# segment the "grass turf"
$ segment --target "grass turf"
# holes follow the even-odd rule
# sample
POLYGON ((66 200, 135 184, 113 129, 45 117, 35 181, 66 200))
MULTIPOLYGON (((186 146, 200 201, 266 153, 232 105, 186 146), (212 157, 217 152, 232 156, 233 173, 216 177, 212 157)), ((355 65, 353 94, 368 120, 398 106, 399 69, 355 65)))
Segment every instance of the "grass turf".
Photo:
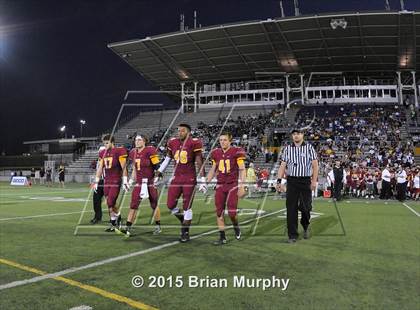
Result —
MULTIPOLYGON (((260 208, 263 203, 262 198, 240 201, 240 209, 251 209, 248 214, 240 215, 240 221, 251 221, 242 227, 243 241, 235 241, 231 230, 226 233, 230 243, 223 247, 215 247, 210 243, 217 238, 217 233, 206 235, 185 244, 178 244, 139 256, 73 273, 63 276, 163 309, 212 309, 217 308, 268 309, 418 309, 420 285, 420 218, 398 202, 353 200, 339 203, 338 207, 346 229, 346 236, 342 231, 336 212, 331 202, 321 199, 314 201, 314 211, 321 214, 312 221, 312 238, 292 245, 283 243, 287 238, 283 211, 253 222, 252 209, 260 208), (290 279, 288 289, 232 288, 233 275, 244 275, 250 278, 270 278, 274 276, 290 279), (183 276, 184 287, 134 288, 130 279, 135 275, 142 275, 149 284, 148 276, 183 276), (185 286, 189 275, 228 279, 229 288, 189 288, 185 286)), ((54 272, 162 245, 177 240, 179 232, 178 221, 164 208, 165 197, 161 200, 162 224, 171 226, 164 227, 161 235, 153 237, 148 202, 142 204, 134 238, 126 240, 117 235, 104 233, 102 227, 88 225, 93 213, 85 212, 77 236, 73 234, 89 192, 87 185, 69 185, 66 189, 36 186, 29 188, 18 188, 2 183, 0 187, 0 257, 47 272, 54 272)), ((129 309, 127 305, 52 279, 0 291, 0 309, 66 309, 84 304, 97 309, 129 309)), ((216 229, 212 201, 205 204, 203 195, 197 194, 194 206, 194 225, 190 233, 195 235, 216 229)), ((31 278, 37 275, 0 263, 0 284, 31 278)), ((262 207, 267 213, 285 209, 285 200, 274 200, 270 195, 262 207)), ((123 217, 127 214, 129 200, 128 196, 123 205, 123 217)), ((407 202, 415 210, 420 211, 419 203, 407 202)), ((88 199, 87 212, 92 210, 92 202, 88 199)))

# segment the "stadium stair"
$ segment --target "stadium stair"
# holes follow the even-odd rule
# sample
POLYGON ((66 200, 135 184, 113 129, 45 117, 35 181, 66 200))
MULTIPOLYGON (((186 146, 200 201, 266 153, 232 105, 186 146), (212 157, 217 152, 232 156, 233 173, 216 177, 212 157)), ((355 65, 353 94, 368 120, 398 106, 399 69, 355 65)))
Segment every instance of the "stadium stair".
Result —
POLYGON ((76 160, 71 163, 66 169, 66 182, 90 182, 90 176, 94 176, 94 169, 91 168, 92 162, 97 160, 98 156, 98 150, 88 150, 76 160))

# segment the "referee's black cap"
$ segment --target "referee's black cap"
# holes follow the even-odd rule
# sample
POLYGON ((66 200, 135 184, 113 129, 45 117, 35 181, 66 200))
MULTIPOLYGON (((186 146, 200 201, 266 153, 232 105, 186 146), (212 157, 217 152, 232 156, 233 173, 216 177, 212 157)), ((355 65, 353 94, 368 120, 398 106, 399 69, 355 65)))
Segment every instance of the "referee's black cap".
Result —
POLYGON ((304 133, 304 130, 303 129, 298 127, 294 127, 290 132, 290 134, 292 134, 296 132, 299 133, 304 133))

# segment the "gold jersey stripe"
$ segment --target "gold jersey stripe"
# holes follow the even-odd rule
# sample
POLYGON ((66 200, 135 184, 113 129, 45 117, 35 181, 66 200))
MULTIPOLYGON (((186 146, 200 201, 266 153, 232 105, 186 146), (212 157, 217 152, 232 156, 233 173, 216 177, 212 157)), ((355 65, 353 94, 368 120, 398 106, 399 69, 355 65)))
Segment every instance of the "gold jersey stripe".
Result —
POLYGON ((240 158, 237 159, 237 164, 239 165, 244 164, 244 159, 240 158))
POLYGON ((159 163, 159 161, 160 161, 158 156, 154 156, 152 157, 151 155, 150 159, 151 157, 151 161, 154 166, 156 164, 159 163))

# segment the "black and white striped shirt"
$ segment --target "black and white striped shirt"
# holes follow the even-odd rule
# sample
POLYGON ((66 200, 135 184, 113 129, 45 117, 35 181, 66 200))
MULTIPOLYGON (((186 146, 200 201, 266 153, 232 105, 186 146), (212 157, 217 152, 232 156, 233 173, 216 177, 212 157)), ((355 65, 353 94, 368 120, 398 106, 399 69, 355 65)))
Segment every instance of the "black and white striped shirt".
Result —
POLYGON ((300 145, 302 146, 297 146, 293 143, 287 146, 283 150, 281 160, 286 162, 286 173, 288 176, 301 177, 308 177, 312 176, 312 161, 317 159, 317 155, 312 145, 304 142, 300 145))

